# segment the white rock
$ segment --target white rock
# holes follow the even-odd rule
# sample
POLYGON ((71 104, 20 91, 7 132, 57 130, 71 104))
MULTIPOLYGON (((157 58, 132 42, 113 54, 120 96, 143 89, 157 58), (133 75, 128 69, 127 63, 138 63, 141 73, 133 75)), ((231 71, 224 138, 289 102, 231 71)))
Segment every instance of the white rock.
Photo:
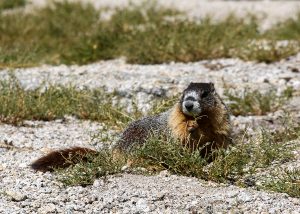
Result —
POLYGON ((12 201, 18 201, 16 202, 23 201, 28 198, 27 197, 26 195, 21 193, 22 192, 11 191, 9 190, 5 192, 7 196, 9 196, 12 201))
POLYGON ((238 194, 237 198, 240 202, 244 203, 249 202, 253 199, 252 198, 250 194, 245 192, 242 192, 238 194))
POLYGON ((145 212, 149 212, 150 210, 150 209, 146 200, 144 199, 139 199, 136 204, 136 209, 139 211, 145 212))
POLYGON ((45 214, 52 213, 56 211, 56 206, 54 204, 50 203, 45 205, 44 205, 38 209, 38 213, 45 214))

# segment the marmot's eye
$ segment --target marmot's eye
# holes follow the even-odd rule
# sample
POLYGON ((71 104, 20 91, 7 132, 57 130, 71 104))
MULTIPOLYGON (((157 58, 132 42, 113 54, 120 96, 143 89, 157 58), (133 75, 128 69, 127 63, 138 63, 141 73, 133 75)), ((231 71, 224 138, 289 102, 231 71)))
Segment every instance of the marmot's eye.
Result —
POLYGON ((205 91, 204 91, 201 96, 201 98, 204 98, 208 96, 209 92, 205 91))

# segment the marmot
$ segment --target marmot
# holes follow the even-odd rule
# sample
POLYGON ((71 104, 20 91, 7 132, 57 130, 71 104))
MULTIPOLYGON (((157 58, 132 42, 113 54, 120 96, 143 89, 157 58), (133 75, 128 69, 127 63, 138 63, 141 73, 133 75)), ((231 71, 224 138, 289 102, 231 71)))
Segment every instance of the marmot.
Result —
MULTIPOLYGON (((113 149, 127 152, 132 149, 135 144, 144 144, 151 134, 159 135, 166 134, 176 138, 180 140, 184 146, 187 146, 193 150, 201 148, 201 155, 204 156, 211 153, 213 150, 221 147, 226 148, 230 141, 231 128, 228 111, 225 105, 216 91, 213 83, 190 83, 188 87, 184 90, 180 100, 175 106, 167 111, 157 115, 145 117, 139 120, 134 121, 125 129, 116 145, 113 149)), ((96 153, 96 151, 89 149, 78 147, 55 151, 50 153, 45 156, 38 159, 30 165, 32 168, 39 171, 50 171, 54 168, 62 167, 66 167, 73 164, 72 156, 78 155, 82 157, 89 153, 96 153)))

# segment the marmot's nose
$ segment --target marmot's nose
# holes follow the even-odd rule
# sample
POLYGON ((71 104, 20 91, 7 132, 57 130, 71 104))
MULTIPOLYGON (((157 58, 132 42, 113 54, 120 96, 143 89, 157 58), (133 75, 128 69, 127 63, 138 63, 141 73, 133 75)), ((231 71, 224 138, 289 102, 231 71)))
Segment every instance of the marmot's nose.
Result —
POLYGON ((187 102, 184 104, 186 109, 189 111, 191 111, 193 108, 194 104, 191 102, 187 102))

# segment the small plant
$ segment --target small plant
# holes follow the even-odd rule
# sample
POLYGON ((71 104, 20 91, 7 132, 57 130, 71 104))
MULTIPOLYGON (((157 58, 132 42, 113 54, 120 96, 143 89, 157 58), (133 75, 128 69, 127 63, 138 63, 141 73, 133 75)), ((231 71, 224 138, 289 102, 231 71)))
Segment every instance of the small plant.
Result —
POLYGON ((298 169, 290 170, 284 169, 280 169, 280 173, 279 170, 277 172, 270 174, 272 175, 272 179, 266 180, 263 184, 262 188, 268 190, 276 191, 277 192, 286 193, 290 196, 292 197, 296 197, 300 198, 300 170, 298 169))
POLYGON ((280 95, 276 95, 276 90, 270 90, 266 93, 262 93, 257 90, 251 91, 247 89, 240 95, 233 93, 228 90, 224 93, 227 98, 229 103, 228 105, 233 115, 237 116, 240 115, 264 115, 270 112, 274 112, 280 109, 292 96, 292 88, 288 88, 280 95))
POLYGON ((27 1, 25 0, 1 0, 0 3, 0 13, 1 11, 1 10, 10 9, 16 8, 18 7, 22 7, 26 5, 27 1))
POLYGON ((66 115, 74 116, 80 119, 86 119, 104 122, 112 127, 119 129, 123 128, 127 123, 141 116, 141 112, 137 109, 129 115, 119 103, 113 104, 113 98, 116 97, 118 101, 118 96, 114 94, 109 94, 100 89, 96 89, 92 90, 88 89, 79 90, 75 87, 55 86, 43 87, 27 91, 22 88, 16 80, 12 80, 10 81, 4 81, 0 82, 0 120, 3 122, 17 125, 22 123, 25 120, 43 120, 47 121, 62 118, 66 115))
MULTIPOLYGON (((254 16, 244 19, 232 15, 221 21, 215 22, 208 16, 197 22, 184 18, 186 14, 173 9, 162 8, 152 3, 133 5, 120 9, 116 9, 109 20, 99 19, 104 10, 97 10, 90 4, 82 4, 78 2, 58 1, 52 1, 43 8, 37 8, 31 14, 23 11, 16 11, 6 14, 0 12, 0 67, 23 67, 34 66, 42 63, 59 64, 85 64, 96 61, 117 58, 124 56, 129 63, 146 64, 153 64, 171 62, 190 62, 208 59, 238 57, 245 60, 253 60, 271 63, 295 54, 300 50, 298 21, 290 20, 282 23, 263 33, 259 31, 259 20, 254 16), (283 40, 285 45, 281 45, 283 40)), ((2 0, 4 7, 14 7, 22 4, 23 0, 2 0)))
POLYGON ((227 149, 221 149, 214 152, 214 160, 211 162, 208 157, 201 157, 199 150, 192 151, 181 144, 178 140, 163 136, 158 137, 154 135, 148 139, 146 143, 142 145, 138 145, 128 153, 115 153, 111 151, 103 150, 106 152, 99 151, 100 155, 93 158, 90 162, 77 164, 75 168, 70 168, 65 171, 61 171, 58 175, 62 173, 64 184, 77 185, 92 183, 93 179, 109 174, 119 173, 124 165, 130 161, 131 170, 140 167, 146 168, 150 172, 158 172, 162 170, 168 170, 175 174, 195 177, 211 181, 237 184, 248 176, 254 173, 259 169, 266 168, 275 162, 280 163, 293 159, 294 156, 292 152, 295 148, 284 143, 273 142, 272 138, 268 139, 270 132, 262 131, 262 136, 254 139, 247 139, 248 143, 243 142, 245 139, 236 140, 236 143, 232 145, 227 149), (103 166, 105 164, 106 168, 103 166))
POLYGON ((201 156, 198 150, 192 152, 189 148, 183 146, 178 140, 170 138, 160 138, 153 136, 142 146, 139 147, 132 153, 133 159, 139 160, 136 165, 147 168, 154 169, 157 171, 162 171, 160 170, 166 169, 172 172, 172 173, 189 176, 200 177, 200 178, 205 177, 205 173, 202 168, 207 164, 207 160, 201 156))
POLYGON ((174 97, 159 99, 157 99, 153 100, 153 104, 151 109, 149 110, 148 114, 153 115, 155 115, 163 112, 168 110, 174 106, 176 102, 180 99, 178 96, 174 96, 174 97))
POLYGON ((273 135, 269 132, 265 130, 261 130, 261 133, 259 137, 250 143, 254 144, 258 144, 258 146, 254 147, 252 159, 253 163, 253 165, 254 163, 256 168, 265 167, 270 165, 275 161, 282 163, 292 159, 293 155, 291 151, 295 150, 295 146, 290 144, 286 142, 288 141, 282 142, 275 141, 276 137, 275 139, 274 133, 273 135))
POLYGON ((66 185, 80 185, 84 186, 93 184, 94 180, 97 178, 106 176, 112 174, 120 173, 122 168, 126 163, 127 159, 125 154, 116 155, 112 153, 112 151, 106 148, 97 153, 96 155, 89 155, 86 160, 88 161, 78 160, 76 165, 65 170, 60 169, 56 170, 56 174, 58 175, 58 179, 66 185))
POLYGON ((221 150, 215 151, 215 155, 216 157, 212 164, 208 167, 208 176, 209 180, 212 180, 218 182, 235 182, 246 173, 249 171, 247 170, 246 170, 248 165, 251 160, 250 150, 249 145, 236 145, 238 146, 233 146, 231 147, 227 150, 221 150))
POLYGON ((299 41, 300 37, 300 12, 298 12, 295 18, 291 18, 282 22, 279 23, 268 31, 266 34, 272 36, 276 38, 276 39, 285 40, 299 41))

